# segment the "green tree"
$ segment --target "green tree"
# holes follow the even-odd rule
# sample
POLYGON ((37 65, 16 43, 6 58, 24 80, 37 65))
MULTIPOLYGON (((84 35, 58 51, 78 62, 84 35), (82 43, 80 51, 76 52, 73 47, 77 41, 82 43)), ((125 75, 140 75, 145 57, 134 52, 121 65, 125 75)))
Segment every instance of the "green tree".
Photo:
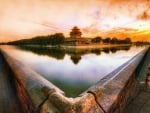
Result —
POLYGON ((111 39, 110 43, 113 44, 117 44, 118 43, 118 39, 115 37, 111 39))
POLYGON ((102 42, 106 43, 110 43, 111 39, 108 37, 102 40, 104 41, 102 42))
POLYGON ((7 44, 20 45, 29 45, 27 44, 31 45, 29 44, 36 45, 59 45, 64 43, 65 38, 63 34, 64 33, 58 33, 54 34, 45 36, 37 36, 30 39, 25 39, 16 41, 10 42, 7 44))
POLYGON ((96 37, 91 40, 93 44, 94 43, 100 43, 102 40, 103 39, 99 36, 96 37))
POLYGON ((125 38, 124 41, 126 44, 130 44, 131 43, 131 39, 129 38, 125 38))
POLYGON ((55 33, 57 34, 51 35, 51 40, 50 40, 52 45, 59 45, 64 43, 64 39, 65 39, 64 35, 61 33, 55 33))

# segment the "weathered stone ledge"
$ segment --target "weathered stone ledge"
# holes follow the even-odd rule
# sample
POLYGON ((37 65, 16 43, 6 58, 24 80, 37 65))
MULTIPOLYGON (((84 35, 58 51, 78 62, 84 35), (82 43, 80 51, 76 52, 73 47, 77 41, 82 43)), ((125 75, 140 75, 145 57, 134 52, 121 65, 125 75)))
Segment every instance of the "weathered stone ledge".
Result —
POLYGON ((97 100, 98 102, 102 107, 106 113, 121 113, 126 104, 129 97, 133 94, 136 87, 136 79, 135 77, 137 73, 136 72, 139 65, 143 59, 145 55, 149 49, 150 48, 146 48, 146 49, 142 51, 139 53, 126 63, 124 64, 112 73, 107 76, 99 81, 99 82, 90 88, 88 89, 96 95, 98 95, 100 91, 101 93, 102 91, 102 95, 101 96, 97 96, 97 100))
MULTIPOLYGON (((34 105, 36 109, 35 112, 37 112, 40 110, 37 110, 42 108, 39 108, 43 102, 47 98, 42 91, 43 88, 46 87, 50 89, 48 90, 52 90, 54 89, 61 94, 64 94, 64 92, 62 91, 54 85, 37 73, 24 64, 23 64, 17 60, 11 57, 3 50, 1 50, 2 53, 5 59, 13 73, 13 75, 16 81, 16 85, 18 90, 19 96, 23 98, 19 101, 25 101, 21 104, 28 104, 25 102, 30 101, 34 104, 34 105), (32 99, 30 100, 24 100, 26 99, 32 99), (27 98, 28 97, 30 98, 27 98)), ((51 105, 50 107, 52 107, 51 105)))

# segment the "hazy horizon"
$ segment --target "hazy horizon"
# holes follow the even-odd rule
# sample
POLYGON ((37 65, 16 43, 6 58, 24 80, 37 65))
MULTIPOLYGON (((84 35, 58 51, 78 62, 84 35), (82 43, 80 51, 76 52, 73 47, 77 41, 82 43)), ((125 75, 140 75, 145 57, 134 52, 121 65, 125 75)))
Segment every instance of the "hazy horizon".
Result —
POLYGON ((1 0, 0 9, 0 42, 5 42, 22 39, 29 38, 40 35, 46 35, 61 32, 67 37, 70 31, 73 26, 78 26, 82 32, 84 37, 91 37, 100 36, 104 38, 107 37, 111 37, 123 38, 130 37, 134 41, 150 41, 150 0, 92 0, 37 0, 1 0))

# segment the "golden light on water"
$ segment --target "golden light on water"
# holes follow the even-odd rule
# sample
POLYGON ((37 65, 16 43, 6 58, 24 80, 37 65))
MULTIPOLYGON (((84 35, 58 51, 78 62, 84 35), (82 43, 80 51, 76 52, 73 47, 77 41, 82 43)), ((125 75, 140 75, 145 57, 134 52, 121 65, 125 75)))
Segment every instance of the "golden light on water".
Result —
POLYGON ((146 40, 150 41, 150 10, 150 0, 0 0, 0 41, 7 41, 25 38, 31 38, 32 36, 43 35, 49 34, 57 32, 63 32, 67 37, 71 28, 76 25, 80 27, 82 32, 83 32, 83 36, 88 37, 93 37, 99 35, 103 37, 116 37, 120 38, 131 37, 133 41, 142 40, 146 40))

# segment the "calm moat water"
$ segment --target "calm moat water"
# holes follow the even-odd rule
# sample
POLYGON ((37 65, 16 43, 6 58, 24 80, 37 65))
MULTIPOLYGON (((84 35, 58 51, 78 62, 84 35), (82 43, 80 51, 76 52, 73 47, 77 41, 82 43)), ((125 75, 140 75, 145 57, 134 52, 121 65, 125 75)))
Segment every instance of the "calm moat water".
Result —
POLYGON ((66 96, 72 97, 76 97, 87 89, 92 85, 99 81, 102 78, 110 73, 118 67, 129 60, 130 59, 135 55, 144 49, 144 47, 122 47, 104 48, 82 49, 76 49, 70 48, 72 49, 45 47, 33 47, 29 46, 23 47, 15 47, 9 46, 11 47, 5 47, 5 49, 9 54, 30 67, 37 72, 42 76, 57 86, 65 92, 66 96))

